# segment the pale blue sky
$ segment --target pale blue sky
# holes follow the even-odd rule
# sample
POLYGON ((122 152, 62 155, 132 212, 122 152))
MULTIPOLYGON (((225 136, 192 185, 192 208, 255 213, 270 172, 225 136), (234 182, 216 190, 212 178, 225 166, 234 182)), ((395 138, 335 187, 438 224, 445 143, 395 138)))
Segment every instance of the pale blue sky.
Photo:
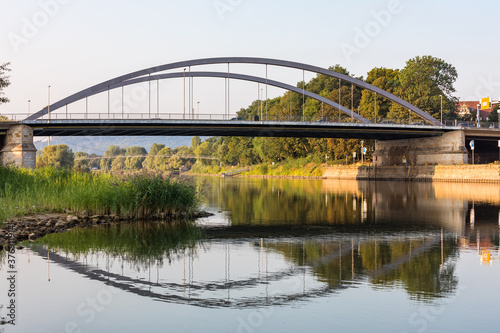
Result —
MULTIPOLYGON (((497 64, 500 57, 500 46, 498 41, 500 2, 491 0, 468 1, 388 0, 323 1, 210 0, 175 1, 85 0, 3 0, 0 15, 0 62, 11 62, 11 86, 5 92, 12 102, 0 106, 0 114, 27 113, 27 101, 31 100, 31 112, 37 111, 47 104, 47 85, 51 85, 52 102, 92 85, 111 78, 147 67, 183 60, 219 56, 246 56, 265 57, 296 61, 324 67, 339 64, 358 76, 366 76, 366 72, 376 66, 402 68, 407 60, 418 55, 431 55, 441 58, 455 66, 459 74, 456 96, 462 99, 476 99, 483 96, 489 96, 496 100, 500 97, 500 75, 497 64), (388 13, 391 6, 398 9, 388 16, 382 16, 385 22, 377 23, 376 13, 388 13), (360 43, 359 31, 368 31, 371 36, 360 43), (46 14, 42 4, 52 4, 53 13, 46 14), (357 49, 348 56, 341 50, 347 46, 357 49), (226 11, 217 10, 216 5, 225 6, 226 11), (25 28, 31 24, 35 25, 36 31, 25 28)), ((195 83, 195 102, 200 101, 202 113, 224 113, 224 81, 201 79, 195 83)), ((162 109, 171 112, 182 112, 182 81, 176 80, 161 85, 162 109)), ((232 86, 231 107, 232 113, 257 98, 257 84, 233 82, 232 86)), ((301 80, 302 73, 271 68, 269 77, 293 84, 301 80)), ((235 66, 234 70, 264 76, 263 69, 250 66, 235 66)), ((269 89, 269 98, 283 93, 276 89, 269 89)), ((102 98, 96 97, 93 106, 100 105, 102 98)))

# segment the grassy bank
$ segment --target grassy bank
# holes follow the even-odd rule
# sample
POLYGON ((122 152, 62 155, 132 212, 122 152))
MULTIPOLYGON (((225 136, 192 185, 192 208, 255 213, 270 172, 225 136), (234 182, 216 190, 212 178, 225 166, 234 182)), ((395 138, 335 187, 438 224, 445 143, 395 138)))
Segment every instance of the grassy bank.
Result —
POLYGON ((145 217, 152 214, 179 215, 190 215, 196 212, 198 202, 195 188, 188 182, 171 178, 163 179, 156 177, 141 175, 122 177, 105 174, 93 174, 72 172, 47 168, 32 170, 0 167, 0 223, 11 217, 46 212, 62 212, 67 209, 74 212, 87 211, 88 215, 101 214, 113 214, 137 218, 145 217))
MULTIPOLYGON (((272 164, 263 163, 258 165, 250 166, 251 170, 241 173, 242 176, 267 176, 312 177, 319 177, 323 176, 323 168, 321 164, 314 162, 311 158, 307 157, 307 158, 294 159, 278 163, 272 164)), ((219 175, 226 172, 227 173, 241 169, 248 168, 246 167, 236 167, 232 168, 228 167, 210 166, 212 165, 206 166, 199 164, 195 164, 190 172, 194 174, 213 175, 219 175)))
POLYGON ((302 159, 297 159, 276 164, 272 165, 264 164, 260 164, 256 166, 250 170, 245 172, 241 174, 251 176, 255 175, 264 176, 285 176, 308 177, 321 177, 323 174, 323 170, 322 166, 316 163, 310 161, 306 158, 302 159))

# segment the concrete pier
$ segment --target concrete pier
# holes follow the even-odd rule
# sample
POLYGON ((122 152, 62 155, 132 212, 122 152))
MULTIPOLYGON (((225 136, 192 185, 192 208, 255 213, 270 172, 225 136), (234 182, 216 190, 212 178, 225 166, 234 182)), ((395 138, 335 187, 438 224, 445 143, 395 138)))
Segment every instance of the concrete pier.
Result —
POLYGON ((30 126, 15 124, 10 124, 5 126, 6 128, 1 131, 5 131, 5 135, 0 135, 0 164, 5 166, 12 165, 19 167, 32 168, 36 168, 36 149, 33 142, 33 130, 30 126))
POLYGON ((465 135, 463 131, 454 131, 435 137, 393 140, 377 140, 375 146, 375 150, 373 154, 375 166, 428 165, 436 165, 438 164, 445 165, 468 164, 468 153, 465 144, 465 135))

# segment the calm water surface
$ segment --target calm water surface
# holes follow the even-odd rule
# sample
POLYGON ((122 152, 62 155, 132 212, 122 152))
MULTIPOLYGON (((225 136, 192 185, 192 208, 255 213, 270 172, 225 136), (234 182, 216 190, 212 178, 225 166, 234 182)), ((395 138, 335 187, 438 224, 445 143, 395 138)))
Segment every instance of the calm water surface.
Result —
POLYGON ((10 271, 6 254, 0 254, 0 316, 9 320, 7 307, 12 298, 16 303, 16 326, 0 324, 0 332, 385 332, 498 332, 497 314, 500 309, 499 260, 500 188, 496 185, 336 181, 274 180, 227 178, 198 178, 197 182, 206 199, 205 208, 216 215, 196 221, 203 231, 193 227, 172 227, 159 224, 138 224, 82 230, 51 236, 16 252, 16 297, 8 297, 10 271))

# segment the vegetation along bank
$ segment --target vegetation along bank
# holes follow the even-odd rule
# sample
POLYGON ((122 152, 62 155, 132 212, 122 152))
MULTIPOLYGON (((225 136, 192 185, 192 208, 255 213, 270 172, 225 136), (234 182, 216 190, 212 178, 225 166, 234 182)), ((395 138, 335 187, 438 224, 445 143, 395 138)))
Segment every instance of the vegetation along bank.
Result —
POLYGON ((9 233, 14 233, 17 241, 31 237, 35 238, 48 233, 61 231, 76 225, 97 224, 142 219, 166 219, 195 217, 198 213, 198 196, 194 185, 183 179, 157 177, 143 174, 123 177, 102 173, 83 173, 51 168, 45 168, 33 170, 0 167, 0 224, 0 244, 5 244, 9 239, 9 233))

